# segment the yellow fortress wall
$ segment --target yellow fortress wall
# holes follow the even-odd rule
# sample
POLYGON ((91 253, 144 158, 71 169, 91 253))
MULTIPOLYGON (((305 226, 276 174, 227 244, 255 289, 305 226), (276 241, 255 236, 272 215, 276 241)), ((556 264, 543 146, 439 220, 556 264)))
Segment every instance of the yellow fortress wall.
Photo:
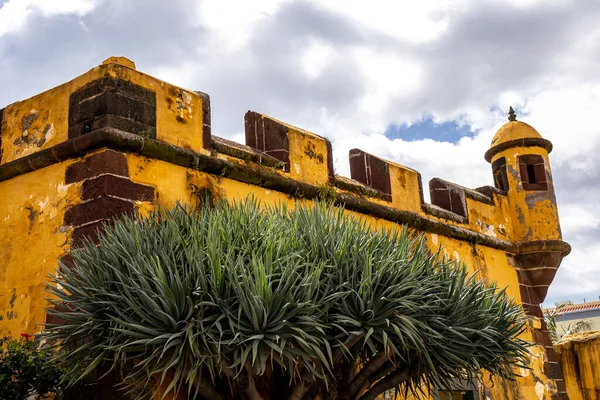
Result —
POLYGON ((403 225, 425 234, 432 250, 442 246, 449 257, 461 259, 488 281, 495 281, 522 305, 525 313, 531 317, 530 329, 524 335, 533 343, 530 370, 520 370, 522 377, 515 383, 485 381, 478 389, 481 399, 567 399, 564 381, 539 307, 561 261, 571 248, 562 240, 548 155, 552 145, 534 129, 514 118, 514 112, 496 136, 485 158, 491 162, 495 186, 470 189, 436 178, 429 183, 432 204, 424 202, 420 173, 354 148, 350 153, 351 178, 335 175, 329 140, 250 110, 245 117, 246 146, 210 135, 210 103, 206 94, 181 89, 136 71, 132 61, 115 56, 70 82, 0 110, 0 314, 5 315, 1 328, 10 335, 39 332, 45 320, 44 281, 61 259, 68 263, 68 252, 118 215, 152 208, 158 202, 168 205, 180 200, 191 204, 201 196, 232 200, 252 194, 266 204, 327 199, 344 206, 349 212, 376 225, 397 229, 403 225))
POLYGON ((568 395, 571 400, 600 400, 600 331, 576 334, 567 336, 558 343, 555 346, 564 374, 568 395))

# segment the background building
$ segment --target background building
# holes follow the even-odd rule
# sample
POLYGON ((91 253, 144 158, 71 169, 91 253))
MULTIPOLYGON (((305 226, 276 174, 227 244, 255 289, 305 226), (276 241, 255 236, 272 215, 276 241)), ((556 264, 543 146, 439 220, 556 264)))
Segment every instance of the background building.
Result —
MULTIPOLYGON (((560 309, 553 313, 556 326, 556 332, 559 337, 569 334, 573 329, 578 321, 587 321, 591 325, 584 330, 589 331, 600 331, 600 299, 599 301, 595 301, 576 304, 567 304, 559 308, 560 309)), ((544 309, 544 314, 547 315, 553 312, 554 308, 544 309)))

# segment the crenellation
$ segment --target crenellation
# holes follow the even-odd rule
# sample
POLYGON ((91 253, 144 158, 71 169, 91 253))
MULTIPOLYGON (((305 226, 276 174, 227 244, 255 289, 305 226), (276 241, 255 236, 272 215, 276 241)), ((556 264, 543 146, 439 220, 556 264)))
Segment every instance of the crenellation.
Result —
MULTIPOLYGON (((288 165, 303 166, 283 174, 293 181, 303 182, 318 186, 331 182, 330 165, 326 165, 324 158, 331 159, 330 143, 326 139, 254 112, 249 112, 246 117, 247 128, 253 124, 247 123, 253 118, 261 123, 259 141, 252 142, 251 135, 247 135, 251 144, 260 143, 267 149, 269 141, 274 135, 286 134, 294 139, 281 142, 287 146, 287 153, 279 151, 277 158, 250 146, 245 146, 216 136, 210 139, 214 153, 210 155, 194 152, 183 148, 169 146, 161 141, 111 127, 100 128, 68 140, 53 147, 33 154, 25 159, 9 162, 0 169, 0 181, 30 171, 42 168, 55 162, 74 157, 105 147, 143 154, 150 157, 166 159, 177 164, 211 171, 222 176, 235 174, 240 180, 256 182, 270 188, 278 188, 277 179, 269 178, 258 172, 260 167, 268 167, 272 170, 266 175, 279 174, 278 169, 284 154, 288 155, 288 165), (240 161, 246 165, 257 165, 241 175, 227 163, 219 166, 208 159, 224 154, 228 163, 240 161), (321 157, 314 151, 319 146, 327 156, 321 157), (255 178, 249 178, 253 173, 255 178)), ((476 191, 448 182, 437 179, 431 182, 458 195, 462 209, 449 208, 439 201, 439 196, 432 192, 432 205, 423 201, 421 177, 418 172, 404 166, 384 160, 354 148, 351 153, 355 159, 362 159, 362 175, 356 175, 361 163, 354 163, 354 179, 335 176, 332 187, 359 197, 366 196, 375 202, 382 201, 399 210, 413 213, 417 216, 432 217, 436 220, 446 220, 487 235, 489 224, 478 222, 487 229, 479 229, 477 221, 469 221, 468 203, 472 200, 490 206, 494 203, 490 198, 476 191), (379 187, 389 192, 388 194, 371 186, 380 182, 379 187)), ((493 206, 488 215, 478 216, 488 222, 495 218, 493 206)), ((295 188, 292 193, 306 192, 303 196, 310 198, 312 189, 302 190, 295 188)), ((279 190, 289 191, 287 187, 279 190)))
MULTIPOLYGON (((493 196, 500 194, 494 189, 480 189, 492 194, 492 199, 481 192, 436 178, 430 182, 432 204, 425 203, 423 198, 421 176, 417 171, 377 157, 357 149, 350 150, 350 158, 352 179, 335 176, 333 172, 331 146, 327 139, 250 110, 245 116, 246 138, 248 145, 244 146, 219 137, 211 137, 211 155, 176 146, 167 146, 168 141, 112 127, 95 127, 89 133, 79 134, 52 147, 32 154, 21 162, 17 159, 4 165, 0 170, 0 180, 41 168, 61 160, 79 156, 104 147, 143 154, 149 157, 164 159, 180 165, 188 165, 196 169, 203 169, 222 176, 231 176, 270 188, 309 198, 314 189, 301 189, 291 182, 302 182, 317 186, 328 184, 340 192, 360 197, 366 196, 376 203, 382 201, 403 212, 415 213, 415 217, 432 218, 434 222, 453 223, 479 234, 497 236, 492 229, 497 213, 493 196), (231 162, 252 166, 250 170, 242 172, 230 166, 231 162), (279 184, 274 174, 291 179, 289 190, 286 182, 279 184), (209 158, 225 156, 224 163, 220 166, 209 158), (476 212, 472 212, 472 201, 482 204, 476 212), (261 167, 269 167, 270 172, 259 173, 261 167), (475 215, 478 219, 470 220, 470 215, 475 215)), ((72 97, 82 101, 91 96, 90 88, 100 88, 102 93, 110 86, 104 78, 99 78, 100 84, 90 84, 72 97)), ((145 88, 123 84, 121 94, 130 92, 150 99, 145 88)), ((105 117, 99 111, 114 112, 119 108, 93 108, 92 116, 99 119, 105 117)), ((507 235, 501 234, 500 239, 510 239, 507 235)), ((211 120, 207 115, 205 121, 211 120)), ((129 116, 128 110, 124 115, 129 116)))
POLYGON ((430 196, 432 204, 446 210, 463 217, 468 220, 468 216, 465 189, 455 184, 434 177, 429 183, 430 196))
POLYGON ((349 152, 349 158, 351 178, 381 193, 387 201, 392 201, 392 194, 389 163, 384 160, 358 149, 351 149, 349 152))
POLYGON ((472 229, 488 234, 499 235, 506 238, 506 229, 501 228, 499 234, 489 230, 495 225, 506 225, 505 221, 498 222, 497 218, 501 204, 495 200, 494 195, 502 195, 501 191, 489 186, 480 188, 483 192, 465 187, 437 178, 432 179, 429 184, 430 190, 431 204, 424 201, 421 177, 420 173, 405 166, 382 159, 358 149, 353 149, 349 151, 350 168, 352 180, 357 181, 379 193, 382 199, 391 202, 392 207, 468 226, 472 229))
POLYGON ((320 185, 327 184, 333 185, 335 181, 331 143, 325 138, 253 111, 248 111, 244 117, 246 141, 247 145, 274 157, 284 163, 285 171, 289 173, 291 178, 307 183, 320 185))

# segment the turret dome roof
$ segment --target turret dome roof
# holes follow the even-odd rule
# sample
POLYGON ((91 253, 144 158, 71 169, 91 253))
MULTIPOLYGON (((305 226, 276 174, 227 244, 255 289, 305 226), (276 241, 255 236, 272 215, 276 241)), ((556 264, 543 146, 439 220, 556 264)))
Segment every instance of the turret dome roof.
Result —
POLYGON ((538 131, 528 124, 520 121, 510 121, 503 125, 496 133, 493 138, 491 143, 491 147, 507 142, 518 139, 533 138, 542 138, 538 131))
POLYGON ((490 163, 493 156, 498 153, 509 148, 518 147, 526 147, 533 146, 545 148, 549 153, 552 149, 552 145, 550 141, 543 139, 538 131, 528 124, 516 120, 516 116, 514 110, 510 107, 508 120, 510 121, 505 124, 497 131, 492 140, 490 149, 485 153, 485 159, 490 163))

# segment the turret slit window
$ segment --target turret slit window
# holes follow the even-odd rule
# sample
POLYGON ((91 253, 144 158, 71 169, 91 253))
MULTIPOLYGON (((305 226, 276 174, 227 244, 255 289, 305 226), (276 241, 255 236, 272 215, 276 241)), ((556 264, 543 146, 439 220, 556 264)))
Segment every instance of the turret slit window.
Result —
POLYGON ((531 155, 527 155, 519 156, 519 166, 522 185, 524 190, 548 190, 544 160, 542 156, 529 154, 531 155))
POLYGON ((494 180, 494 184, 497 189, 504 191, 508 191, 508 181, 506 165, 506 158, 502 157, 492 163, 493 176, 494 180))

